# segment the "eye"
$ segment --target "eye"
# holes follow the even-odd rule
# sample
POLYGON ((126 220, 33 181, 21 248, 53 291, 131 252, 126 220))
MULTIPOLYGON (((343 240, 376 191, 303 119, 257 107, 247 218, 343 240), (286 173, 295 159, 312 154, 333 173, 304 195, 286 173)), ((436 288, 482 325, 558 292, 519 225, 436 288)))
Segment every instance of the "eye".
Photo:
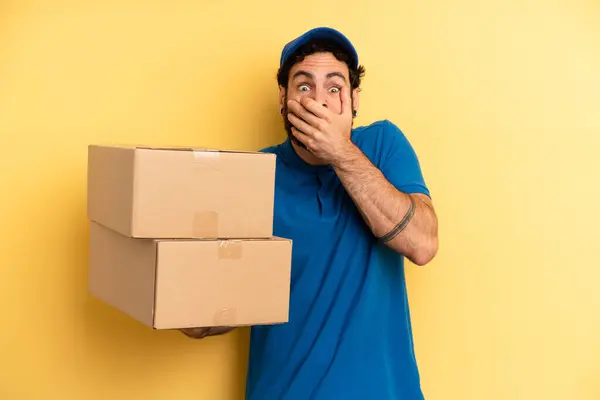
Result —
POLYGON ((309 86, 307 84, 303 84, 301 85, 300 85, 298 89, 300 90, 298 91, 304 92, 309 90, 309 86))
POLYGON ((338 93, 340 92, 340 88, 338 87, 333 87, 329 90, 332 90, 330 91, 334 93, 338 93))

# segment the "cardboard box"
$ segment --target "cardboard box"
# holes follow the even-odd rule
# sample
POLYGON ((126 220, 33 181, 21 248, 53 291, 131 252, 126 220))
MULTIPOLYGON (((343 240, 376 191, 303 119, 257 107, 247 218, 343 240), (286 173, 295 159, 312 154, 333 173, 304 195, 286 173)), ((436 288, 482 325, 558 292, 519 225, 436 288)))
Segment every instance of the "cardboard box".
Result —
POLYGON ((267 238, 272 236, 275 176, 275 155, 256 152, 223 151, 181 148, 162 148, 90 145, 88 149, 88 168, 87 211, 89 219, 111 228, 126 236, 141 238, 267 238))
POLYGON ((90 228, 89 290, 91 294, 154 329, 177 329, 189 327, 235 326, 288 323, 292 240, 278 238, 241 240, 161 239, 139 239, 127 237, 92 221, 90 228))

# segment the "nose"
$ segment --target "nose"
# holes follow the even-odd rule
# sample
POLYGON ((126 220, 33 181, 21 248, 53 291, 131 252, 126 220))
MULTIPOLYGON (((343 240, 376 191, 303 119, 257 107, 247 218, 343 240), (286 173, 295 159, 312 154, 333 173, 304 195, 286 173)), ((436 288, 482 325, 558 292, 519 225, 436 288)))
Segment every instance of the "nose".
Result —
POLYGON ((325 107, 327 108, 327 91, 323 89, 317 89, 319 90, 314 90, 313 94, 313 99, 317 102, 321 104, 325 107))

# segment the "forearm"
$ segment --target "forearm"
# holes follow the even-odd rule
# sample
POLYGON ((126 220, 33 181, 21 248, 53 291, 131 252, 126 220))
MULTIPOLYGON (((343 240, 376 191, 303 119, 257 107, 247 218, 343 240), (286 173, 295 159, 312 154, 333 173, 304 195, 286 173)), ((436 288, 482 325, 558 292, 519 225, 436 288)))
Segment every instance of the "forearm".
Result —
POLYGON ((350 143, 339 159, 333 165, 337 175, 348 193, 358 208, 366 223, 376 237, 383 239, 387 246, 404 255, 415 264, 423 265, 429 262, 436 254, 438 245, 437 240, 437 218, 432 207, 421 195, 408 195, 397 190, 357 147, 350 143), (411 208, 411 197, 414 202, 414 210, 408 213, 411 208))

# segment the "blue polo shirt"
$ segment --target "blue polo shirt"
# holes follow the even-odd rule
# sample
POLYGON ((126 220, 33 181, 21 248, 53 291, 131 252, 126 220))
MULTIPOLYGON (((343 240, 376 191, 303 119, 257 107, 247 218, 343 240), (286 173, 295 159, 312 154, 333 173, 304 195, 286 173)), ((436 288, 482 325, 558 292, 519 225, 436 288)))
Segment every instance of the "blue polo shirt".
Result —
MULTIPOLYGON (((413 343, 404 271, 404 258, 376 240, 330 166, 311 166, 298 157, 290 142, 286 141, 262 151, 277 154, 274 221, 274 235, 293 239, 289 322, 281 325, 252 327, 246 394, 246 400, 372 400, 423 400, 413 343)), ((388 120, 353 129, 352 140, 395 187, 406 193, 423 193, 429 195, 416 154, 404 134, 388 120)))

